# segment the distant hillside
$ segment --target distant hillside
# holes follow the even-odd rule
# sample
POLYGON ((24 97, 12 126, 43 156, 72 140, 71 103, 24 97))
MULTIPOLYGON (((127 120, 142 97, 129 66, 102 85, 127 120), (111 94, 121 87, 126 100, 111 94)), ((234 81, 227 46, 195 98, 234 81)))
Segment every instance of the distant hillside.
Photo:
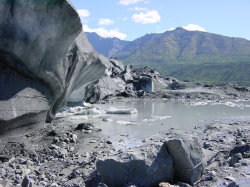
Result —
POLYGON ((95 33, 91 32, 92 33, 87 32, 85 33, 88 38, 90 42, 94 47, 96 51, 102 54, 107 57, 113 57, 115 53, 116 53, 121 50, 130 42, 128 41, 121 40, 117 38, 104 38, 95 33))
POLYGON ((196 31, 188 31, 182 28, 177 28, 176 30, 170 31, 160 34, 154 34, 146 35, 140 38, 133 41, 123 48, 122 52, 116 53, 116 56, 123 58, 125 63, 130 63, 138 65, 151 64, 157 65, 164 64, 170 65, 183 64, 188 64, 221 63, 250 61, 250 41, 244 39, 228 37, 204 32, 196 31))
POLYGON ((138 67, 147 65, 155 68, 162 74, 166 76, 173 76, 179 79, 184 80, 207 82, 232 82, 245 85, 250 85, 250 41, 240 38, 234 38, 205 32, 195 31, 189 31, 182 28, 178 28, 174 30, 162 33, 148 34, 133 41, 128 43, 111 55, 122 59, 125 64, 131 64, 138 67))

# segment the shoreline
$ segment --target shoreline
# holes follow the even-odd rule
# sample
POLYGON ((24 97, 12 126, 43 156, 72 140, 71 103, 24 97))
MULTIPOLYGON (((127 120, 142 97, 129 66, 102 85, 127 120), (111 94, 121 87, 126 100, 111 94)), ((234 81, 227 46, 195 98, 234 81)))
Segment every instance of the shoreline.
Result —
MULTIPOLYGON (((96 168, 96 161, 106 156, 116 154, 118 150, 114 148, 115 142, 102 135, 101 130, 95 127, 95 124, 86 124, 85 122, 82 130, 75 130, 78 124, 70 123, 62 119, 61 123, 46 124, 44 128, 39 129, 22 136, 12 138, 0 139, 1 143, 0 152, 0 160, 2 163, 0 166, 0 181, 6 181, 16 185, 21 184, 28 179, 29 182, 39 186, 84 186, 86 181, 90 180, 96 168)), ((192 134, 200 138, 204 147, 209 150, 217 152, 216 157, 212 159, 211 163, 205 170, 200 180, 193 185, 195 186, 210 186, 214 185, 221 186, 226 186, 235 182, 236 184, 245 183, 249 185, 250 171, 250 154, 249 150, 238 155, 230 155, 230 151, 239 144, 248 146, 250 142, 250 116, 246 119, 220 119, 204 121, 208 124, 203 128, 197 127, 192 134), (235 159, 237 156, 237 162, 229 166, 230 160, 235 159)), ((145 140, 141 140, 143 145, 150 143, 160 142, 159 134, 145 140)), ((170 132, 180 131, 176 129, 165 129, 170 132)), ((121 136, 121 140, 128 138, 125 136, 121 136)))

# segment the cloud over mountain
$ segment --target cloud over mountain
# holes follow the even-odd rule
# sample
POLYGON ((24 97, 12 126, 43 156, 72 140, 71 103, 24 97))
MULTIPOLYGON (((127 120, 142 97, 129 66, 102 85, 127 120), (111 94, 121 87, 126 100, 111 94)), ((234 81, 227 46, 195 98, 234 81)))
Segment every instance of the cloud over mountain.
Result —
POLYGON ((146 24, 150 24, 160 22, 161 18, 161 17, 158 12, 159 11, 153 10, 145 12, 143 12, 137 13, 139 14, 135 14, 132 16, 132 20, 133 19, 135 23, 146 24))
POLYGON ((101 27, 93 29, 89 28, 88 25, 84 24, 86 25, 83 25, 83 31, 86 32, 94 32, 101 36, 102 37, 106 38, 110 38, 115 37, 123 40, 124 39, 125 39, 127 35, 119 31, 119 29, 108 29, 101 27))
POLYGON ((185 30, 192 31, 200 31, 205 32, 206 30, 202 27, 198 25, 193 24, 189 24, 181 28, 184 28, 185 30))

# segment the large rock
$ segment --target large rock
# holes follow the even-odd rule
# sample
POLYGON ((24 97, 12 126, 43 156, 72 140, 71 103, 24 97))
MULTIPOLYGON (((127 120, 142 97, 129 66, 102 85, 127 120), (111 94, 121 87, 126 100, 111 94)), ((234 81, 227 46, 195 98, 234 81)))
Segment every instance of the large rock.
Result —
POLYGON ((98 173, 100 174, 103 181, 101 181, 109 186, 124 186, 127 184, 133 184, 137 186, 154 186, 158 185, 161 181, 171 181, 174 176, 174 172, 173 161, 164 145, 156 144, 152 144, 136 148, 132 148, 122 153, 119 153, 113 156, 108 157, 98 161, 96 165, 98 173))
POLYGON ((7 133, 12 134, 15 129, 19 132, 21 127, 32 127, 44 123, 45 119, 50 122, 59 108, 66 103, 69 96, 74 89, 82 89, 92 81, 98 80, 104 75, 104 71, 109 60, 96 54, 94 50, 87 40, 84 34, 79 34, 82 30, 81 22, 77 13, 67 0, 22 0, 14 1, 3 1, 0 5, 0 90, 0 129, 1 127, 0 136, 7 133))
POLYGON ((96 162, 96 166, 98 175, 92 181, 99 179, 103 179, 100 181, 110 186, 124 186, 127 184, 132 184, 138 186, 156 186, 161 182, 174 182, 171 180, 188 183, 192 185, 199 180, 203 172, 204 167, 213 159, 215 154, 207 151, 205 159, 202 147, 197 137, 191 135, 178 130, 173 131, 163 132, 154 137, 154 143, 144 145, 139 147, 126 149, 106 158, 102 158, 96 162))
POLYGON ((180 133, 176 135, 176 136, 165 142, 166 147, 174 161, 175 172, 175 176, 177 177, 179 181, 185 182, 191 184, 193 184, 200 179, 202 173, 204 168, 204 160, 205 160, 201 144, 197 138, 187 134, 181 133, 180 133))

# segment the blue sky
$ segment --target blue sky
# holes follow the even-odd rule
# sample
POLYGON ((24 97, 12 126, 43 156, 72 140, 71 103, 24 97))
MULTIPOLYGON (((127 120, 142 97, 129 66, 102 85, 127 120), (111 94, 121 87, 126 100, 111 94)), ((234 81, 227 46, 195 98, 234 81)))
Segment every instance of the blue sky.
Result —
POLYGON ((189 30, 198 30, 235 37, 241 37, 250 40, 250 0, 71 0, 78 12, 82 20, 84 31, 91 32, 95 32, 104 37, 117 37, 126 40, 132 40, 149 33, 158 33, 178 27, 182 26, 189 30))

